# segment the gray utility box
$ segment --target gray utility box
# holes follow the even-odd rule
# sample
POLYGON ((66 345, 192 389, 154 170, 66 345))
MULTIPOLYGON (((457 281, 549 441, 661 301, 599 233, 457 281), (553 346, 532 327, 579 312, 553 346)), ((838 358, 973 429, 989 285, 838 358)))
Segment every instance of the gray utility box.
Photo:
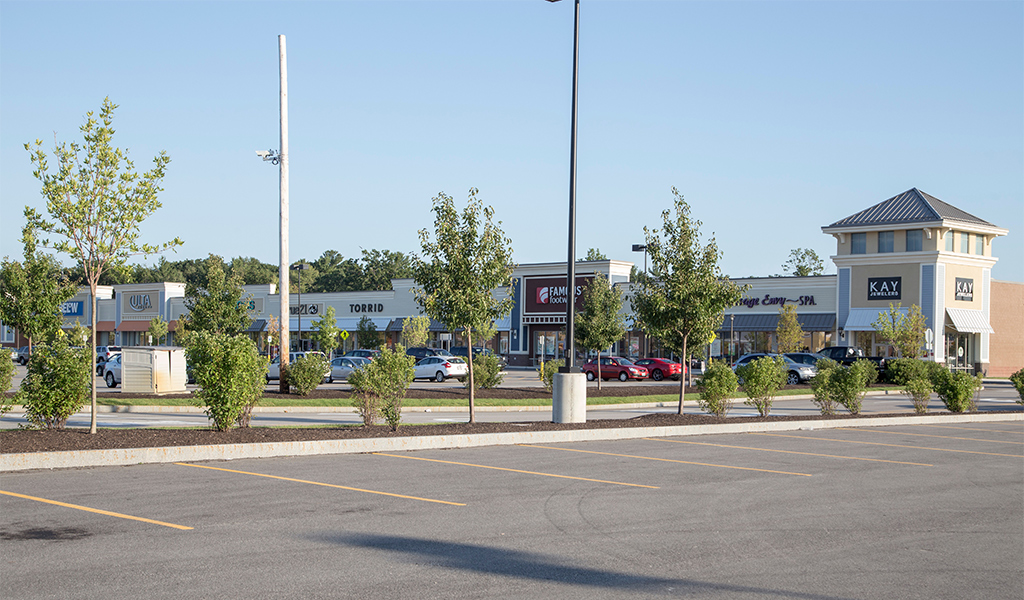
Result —
POLYGON ((160 394, 187 393, 186 385, 187 379, 184 348, 179 347, 160 346, 162 347, 122 347, 122 393, 160 394))

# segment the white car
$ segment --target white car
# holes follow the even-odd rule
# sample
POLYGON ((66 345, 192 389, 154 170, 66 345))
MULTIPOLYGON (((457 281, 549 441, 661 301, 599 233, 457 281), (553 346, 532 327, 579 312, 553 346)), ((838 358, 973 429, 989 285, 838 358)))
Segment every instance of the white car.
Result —
POLYGON ((369 359, 358 357, 339 357, 331 360, 331 371, 328 379, 328 383, 332 383, 336 380, 347 380, 350 375, 370 362, 369 359))
MULTIPOLYGON (((280 357, 276 357, 268 366, 268 369, 266 379, 268 383, 272 380, 280 380, 280 357)), ((289 364, 294 364, 298 359, 310 354, 316 354, 324 356, 322 352, 318 352, 312 351, 308 352, 302 351, 304 352, 294 352, 290 353, 289 364)), ((330 370, 324 372, 324 381, 328 381, 330 374, 330 370)))
POLYGON ((103 374, 107 387, 113 388, 120 384, 122 379, 122 354, 117 354, 103 364, 103 374))
POLYGON ((430 379, 440 383, 449 378, 462 378, 468 376, 468 364, 461 358, 450 356, 431 356, 422 359, 414 366, 414 379, 430 379))

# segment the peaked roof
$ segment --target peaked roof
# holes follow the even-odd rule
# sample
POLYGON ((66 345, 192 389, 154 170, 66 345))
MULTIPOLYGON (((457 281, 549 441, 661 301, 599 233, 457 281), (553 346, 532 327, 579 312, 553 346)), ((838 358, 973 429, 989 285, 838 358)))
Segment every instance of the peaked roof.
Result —
POLYGON ((832 224, 825 228, 904 224, 909 223, 932 222, 949 220, 991 227, 996 226, 957 208, 915 188, 907 191, 832 224))

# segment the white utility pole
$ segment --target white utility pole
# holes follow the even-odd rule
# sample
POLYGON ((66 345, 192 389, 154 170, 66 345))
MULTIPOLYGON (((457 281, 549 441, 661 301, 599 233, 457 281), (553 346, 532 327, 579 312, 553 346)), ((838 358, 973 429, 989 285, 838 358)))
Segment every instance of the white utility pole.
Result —
POLYGON ((280 168, 280 263, 279 267, 280 329, 280 393, 288 393, 288 385, 284 374, 289 362, 290 343, 289 328, 290 311, 289 256, 289 179, 288 119, 286 40, 284 35, 279 35, 280 93, 280 148, 279 152, 280 168))

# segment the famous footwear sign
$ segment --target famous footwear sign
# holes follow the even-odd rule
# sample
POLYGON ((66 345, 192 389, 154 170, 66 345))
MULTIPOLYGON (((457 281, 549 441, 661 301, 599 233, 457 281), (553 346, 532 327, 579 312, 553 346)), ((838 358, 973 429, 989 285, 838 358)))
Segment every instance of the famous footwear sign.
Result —
MULTIPOLYGON (((548 277, 544 278, 526 278, 524 289, 526 313, 565 313, 568 294, 567 295, 566 277, 548 277)), ((580 310, 582 306, 582 292, 593 278, 592 276, 577 277, 574 293, 576 310, 580 310)))

